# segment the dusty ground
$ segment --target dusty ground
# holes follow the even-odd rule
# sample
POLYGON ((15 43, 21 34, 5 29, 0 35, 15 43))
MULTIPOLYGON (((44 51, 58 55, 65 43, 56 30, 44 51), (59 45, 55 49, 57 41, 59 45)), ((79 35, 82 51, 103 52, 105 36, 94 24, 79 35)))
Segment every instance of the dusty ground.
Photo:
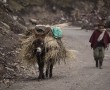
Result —
POLYGON ((0 89, 1 90, 110 90, 110 59, 109 52, 110 54, 110 48, 107 52, 106 50, 106 56, 103 65, 103 69, 99 69, 95 67, 95 63, 93 59, 92 52, 90 45, 88 41, 92 32, 93 31, 88 31, 88 32, 81 30, 78 29, 80 28, 70 27, 66 27, 68 28, 64 28, 64 37, 63 39, 66 47, 67 47, 70 49, 74 49, 78 51, 77 53, 76 51, 76 60, 67 60, 67 62, 66 64, 62 63, 59 65, 55 65, 53 75, 54 75, 52 79, 47 79, 39 82, 36 80, 31 80, 33 79, 20 81, 16 83, 15 83, 9 88, 0 89))

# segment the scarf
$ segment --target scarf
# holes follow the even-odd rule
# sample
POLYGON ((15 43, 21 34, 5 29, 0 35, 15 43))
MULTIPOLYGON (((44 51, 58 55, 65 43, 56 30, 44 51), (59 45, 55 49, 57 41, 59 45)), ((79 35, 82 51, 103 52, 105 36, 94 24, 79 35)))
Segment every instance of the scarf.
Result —
POLYGON ((102 40, 104 36, 106 29, 103 29, 102 33, 100 35, 97 40, 98 42, 102 40))

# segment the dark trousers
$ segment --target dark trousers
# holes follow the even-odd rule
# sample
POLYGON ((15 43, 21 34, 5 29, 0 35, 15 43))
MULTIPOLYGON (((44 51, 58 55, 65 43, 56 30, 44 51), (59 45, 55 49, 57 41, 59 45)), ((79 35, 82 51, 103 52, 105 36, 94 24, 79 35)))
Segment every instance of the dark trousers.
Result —
POLYGON ((104 57, 105 51, 104 47, 96 47, 94 50, 94 58, 96 62, 96 67, 97 67, 101 68, 102 66, 103 61, 104 57))

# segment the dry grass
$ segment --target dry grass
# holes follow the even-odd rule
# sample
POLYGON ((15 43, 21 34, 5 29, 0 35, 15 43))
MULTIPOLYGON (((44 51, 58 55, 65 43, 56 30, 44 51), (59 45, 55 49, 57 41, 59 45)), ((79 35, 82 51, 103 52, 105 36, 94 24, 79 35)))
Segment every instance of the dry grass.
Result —
POLYGON ((25 63, 25 66, 29 66, 34 65, 36 61, 35 57, 32 52, 33 52, 34 46, 33 48, 33 44, 32 44, 35 39, 34 35, 30 36, 29 38, 23 39, 22 40, 22 48, 20 54, 21 58, 22 56, 22 61, 24 65, 25 63))

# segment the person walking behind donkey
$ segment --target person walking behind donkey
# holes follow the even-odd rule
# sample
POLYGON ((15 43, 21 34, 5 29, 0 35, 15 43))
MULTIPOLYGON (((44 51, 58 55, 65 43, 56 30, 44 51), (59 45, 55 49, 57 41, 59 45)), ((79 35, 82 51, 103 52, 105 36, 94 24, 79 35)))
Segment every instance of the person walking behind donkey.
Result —
POLYGON ((95 58, 96 63, 96 67, 100 67, 98 68, 102 69, 102 65, 104 57, 106 47, 107 49, 110 42, 110 37, 106 29, 105 28, 104 24, 100 23, 102 24, 98 24, 97 27, 96 31, 95 29, 94 31, 90 38, 89 42, 91 43, 91 48, 93 48, 94 60, 95 58))

